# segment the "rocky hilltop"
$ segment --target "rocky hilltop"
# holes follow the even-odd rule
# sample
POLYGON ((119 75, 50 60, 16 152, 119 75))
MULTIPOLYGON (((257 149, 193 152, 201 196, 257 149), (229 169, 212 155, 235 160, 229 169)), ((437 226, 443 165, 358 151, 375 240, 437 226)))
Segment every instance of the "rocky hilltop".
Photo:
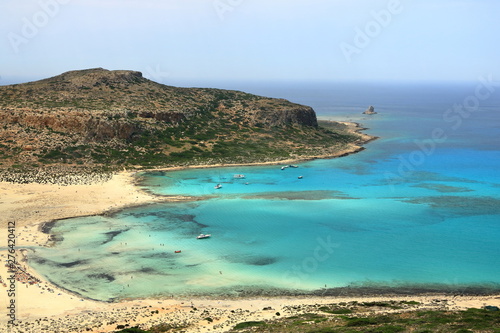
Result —
POLYGON ((0 166, 4 169, 52 169, 55 165, 75 168, 90 167, 104 167, 108 168, 165 166, 207 163, 236 163, 275 160, 327 154, 359 140, 356 135, 319 127, 314 109, 282 99, 267 98, 238 91, 202 88, 181 88, 159 84, 143 77, 140 72, 122 70, 114 71, 98 68, 67 72, 57 76, 39 81, 0 87, 0 166))

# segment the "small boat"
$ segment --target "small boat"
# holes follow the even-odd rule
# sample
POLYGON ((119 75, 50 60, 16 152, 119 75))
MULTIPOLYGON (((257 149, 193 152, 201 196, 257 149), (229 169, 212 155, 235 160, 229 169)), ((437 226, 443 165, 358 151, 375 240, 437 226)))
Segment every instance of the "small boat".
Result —
POLYGON ((215 189, 219 189, 223 187, 222 186, 221 184, 216 184, 218 185, 214 186, 215 189))
POLYGON ((235 174, 233 177, 233 178, 238 179, 244 179, 245 177, 245 175, 243 174, 235 174))
POLYGON ((293 168, 297 168, 300 166, 296 165, 289 165, 289 167, 293 168))
POLYGON ((289 167, 287 166, 283 166, 282 165, 281 170, 284 170, 289 167))
POLYGON ((211 234, 200 234, 198 237, 197 235, 197 239, 203 239, 211 237, 211 234))
POLYGON ((175 250, 177 251, 173 251, 176 253, 181 253, 181 250, 175 250))
POLYGON ((303 176, 298 176, 298 179, 303 179, 303 176))

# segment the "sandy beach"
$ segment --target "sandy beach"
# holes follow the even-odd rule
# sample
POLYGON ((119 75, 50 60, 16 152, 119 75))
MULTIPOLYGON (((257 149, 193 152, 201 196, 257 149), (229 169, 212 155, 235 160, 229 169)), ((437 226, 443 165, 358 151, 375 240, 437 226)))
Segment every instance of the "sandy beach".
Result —
MULTIPOLYGON (((31 269, 25 257, 30 248, 48 245, 48 236, 40 230, 43 223, 72 217, 95 215, 128 207, 163 201, 183 200, 183 197, 166 197, 154 196, 140 189, 136 184, 137 179, 135 172, 124 171, 114 175, 110 180, 88 185, 74 185, 64 186, 44 184, 22 184, 0 183, 0 257, 2 261, 0 268, 0 294, 13 296, 0 298, 0 332, 9 327, 11 332, 40 332, 46 330, 53 332, 111 332, 119 327, 138 326, 146 329, 162 323, 183 326, 186 332, 225 332, 241 321, 276 319, 276 312, 287 315, 315 311, 314 305, 367 300, 414 300, 421 303, 420 308, 439 309, 463 309, 488 305, 500 306, 500 296, 454 296, 434 295, 366 297, 289 297, 237 299, 164 299, 130 300, 113 303, 99 302, 82 298, 58 288, 31 269), (11 281, 12 267, 6 267, 15 255, 17 277, 13 287, 11 281), (16 327, 9 325, 9 307, 14 299, 16 327), (436 298, 446 300, 436 302, 436 298)), ((336 156, 342 156, 363 149, 351 147, 336 156)), ((278 162, 290 163, 296 160, 278 162)))

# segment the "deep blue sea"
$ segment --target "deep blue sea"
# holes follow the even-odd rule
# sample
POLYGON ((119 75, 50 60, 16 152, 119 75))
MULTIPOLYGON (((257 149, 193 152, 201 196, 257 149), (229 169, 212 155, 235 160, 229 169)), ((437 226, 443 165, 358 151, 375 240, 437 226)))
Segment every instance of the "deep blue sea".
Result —
POLYGON ((480 81, 471 83, 409 84, 383 83, 284 83, 220 84, 219 88, 230 88, 272 97, 284 98, 313 107, 320 118, 358 122, 367 128, 366 133, 380 137, 360 153, 341 158, 299 163, 299 167, 281 170, 280 166, 215 168, 143 174, 142 187, 158 194, 178 194, 196 196, 200 200, 177 203, 154 204, 125 210, 110 216, 77 218, 56 223, 51 231, 59 240, 53 248, 38 248, 30 257, 31 264, 51 281, 82 296, 103 300, 156 296, 161 297, 196 295, 240 295, 246 293, 308 292, 346 286, 355 287, 365 286, 412 287, 438 286, 445 291, 460 293, 468 286, 500 287, 500 86, 485 86, 480 81), (378 115, 368 116, 360 114, 370 105, 374 105, 378 115), (210 239, 196 240, 199 233, 211 233, 210 239), (235 179, 234 174, 244 174, 246 179, 235 179), (220 182, 222 189, 213 188, 220 182))

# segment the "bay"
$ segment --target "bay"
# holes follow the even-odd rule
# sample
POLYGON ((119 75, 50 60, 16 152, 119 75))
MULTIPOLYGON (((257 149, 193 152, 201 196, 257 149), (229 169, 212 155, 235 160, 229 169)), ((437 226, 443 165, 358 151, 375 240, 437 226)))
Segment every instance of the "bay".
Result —
POLYGON ((500 272, 500 112, 500 97, 496 92, 473 108, 467 106, 479 83, 447 84, 300 83, 264 84, 232 83, 234 88, 273 97, 281 97, 313 107, 321 118, 358 122, 369 128, 366 132, 381 138, 368 144, 364 152, 337 159, 302 162, 298 167, 281 170, 280 166, 254 166, 183 170, 174 172, 143 174, 142 187, 160 195, 178 194, 199 197, 197 201, 157 204, 128 209, 110 216, 78 218, 57 222, 51 231, 59 239, 54 248, 37 249, 30 259, 32 265, 52 282, 86 297, 103 300, 127 298, 191 295, 221 295, 306 293, 330 288, 370 286, 405 287, 440 286, 443 290, 460 293, 469 286, 498 288, 500 272), (370 116, 360 114, 371 104, 379 114, 370 116), (213 237, 203 240, 195 239, 199 233, 210 233, 213 237), (234 178, 235 174, 245 174, 245 179, 234 178))

